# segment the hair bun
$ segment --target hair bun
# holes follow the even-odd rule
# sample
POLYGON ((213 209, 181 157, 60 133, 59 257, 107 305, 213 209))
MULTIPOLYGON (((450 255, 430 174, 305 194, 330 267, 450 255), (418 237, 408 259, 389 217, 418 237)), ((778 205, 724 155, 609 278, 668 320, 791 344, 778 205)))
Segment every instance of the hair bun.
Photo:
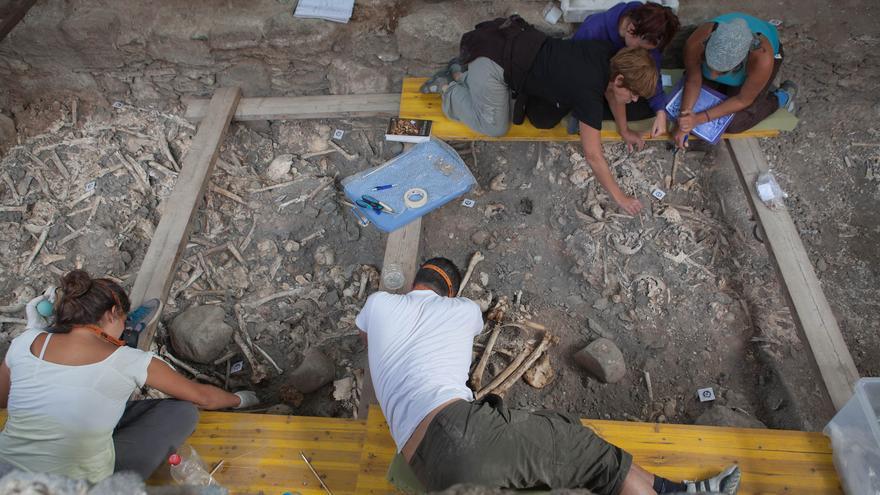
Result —
POLYGON ((93 282, 88 273, 82 270, 72 270, 63 277, 61 287, 64 296, 70 298, 76 298, 82 296, 91 289, 93 282))

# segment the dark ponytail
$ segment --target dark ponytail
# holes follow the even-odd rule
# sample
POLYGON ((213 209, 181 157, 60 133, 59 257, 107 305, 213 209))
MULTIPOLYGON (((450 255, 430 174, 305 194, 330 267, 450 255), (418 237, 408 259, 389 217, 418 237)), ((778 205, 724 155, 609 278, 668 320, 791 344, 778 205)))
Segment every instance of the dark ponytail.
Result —
POLYGON ((122 316, 130 311, 130 300, 121 287, 111 280, 103 278, 92 279, 87 272, 80 270, 73 270, 62 277, 60 288, 60 296, 54 305, 55 323, 52 330, 56 333, 67 333, 76 325, 96 325, 106 312, 115 309, 122 316))

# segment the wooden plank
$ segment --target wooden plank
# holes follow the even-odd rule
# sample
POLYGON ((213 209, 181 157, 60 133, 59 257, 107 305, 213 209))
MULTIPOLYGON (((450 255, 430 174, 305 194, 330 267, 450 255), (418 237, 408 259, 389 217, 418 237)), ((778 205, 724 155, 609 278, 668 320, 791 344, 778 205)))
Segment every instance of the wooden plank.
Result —
POLYGON ((1 42, 25 16, 30 9, 36 2, 36 0, 20 0, 17 2, 13 1, 5 8, 0 21, 0 40, 1 42))
MULTIPOLYGON (((241 121, 266 120, 295 120, 299 119, 397 116, 400 104, 400 94, 363 94, 359 95, 330 95, 295 97, 272 97, 242 98, 234 116, 234 120, 241 121)), ((206 116, 209 100, 192 98, 183 100, 188 106, 184 117, 193 122, 198 122, 206 116)))
MULTIPOLYGON (((240 97, 240 89, 236 88, 220 88, 214 95, 206 118, 200 125, 182 164, 177 182, 165 206, 164 212, 140 268, 130 295, 133 307, 139 306, 145 299, 157 298, 166 301, 176 271, 178 261, 188 241, 192 223, 218 156, 221 143, 225 135, 240 97)), ((149 351, 155 332, 155 324, 143 331, 139 341, 139 348, 149 351)))
MULTIPOLYGON (((686 479, 697 479, 711 475, 730 464, 737 462, 743 473, 740 495, 772 493, 825 494, 842 493, 833 462, 829 439, 820 433, 761 429, 751 429, 643 423, 584 419, 581 423, 595 431, 608 441, 633 454, 635 462, 650 472, 675 480, 686 479)), ((392 493, 396 490, 386 479, 388 467, 397 452, 381 410, 377 407, 371 410, 366 425, 366 432, 357 483, 357 493, 392 493)))
MULTIPOLYGON (((405 118, 433 120, 432 135, 444 140, 483 141, 580 141, 579 134, 568 134, 565 120, 552 129, 537 129, 527 121, 521 125, 512 125, 506 135, 495 138, 476 133, 464 124, 448 119, 442 112, 440 95, 434 94, 422 94, 419 89, 425 78, 405 78, 403 84, 399 116, 405 118)), ((736 134, 725 134, 724 138, 767 137, 776 137, 780 130, 792 130, 798 119, 783 109, 779 111, 749 131, 736 134)), ((604 121, 601 136, 603 140, 610 141, 621 140, 613 121, 604 121)), ((651 127, 653 119, 629 122, 630 129, 647 133, 651 127)), ((648 140, 660 140, 665 141, 671 138, 667 135, 662 135, 648 140)))
MULTIPOLYGON (((335 494, 354 494, 362 455, 365 421, 345 419, 238 413, 202 412, 195 432, 187 441, 211 467, 224 458, 224 465, 216 475, 217 482, 235 494, 298 492, 304 494, 325 495, 323 489, 300 457, 298 452, 303 451, 317 471, 335 494)), ((173 484, 165 470, 160 470, 150 480, 150 484, 173 484)))
POLYGON ((859 374, 797 230, 786 208, 772 210, 766 207, 757 195, 755 183, 759 174, 770 169, 756 139, 728 141, 719 151, 719 160, 730 160, 736 169, 751 207, 765 234, 765 245, 775 263, 781 284, 801 338, 809 346, 831 401, 837 410, 844 406, 851 396, 859 374))
MULTIPOLYGON (((400 294, 408 292, 412 286, 418 266, 418 260, 421 242, 421 217, 400 228, 389 233, 386 243, 386 248, 380 280, 379 290, 400 294), (391 265, 396 265, 400 267, 404 277, 404 284, 400 289, 390 290, 386 287, 384 280, 385 270, 391 265)), ((371 406, 377 404, 377 400, 369 369, 369 362, 364 371, 363 385, 361 389, 359 407, 356 418, 366 419, 371 406)), ((404 146, 404 152, 412 148, 413 144, 407 142, 404 146)))

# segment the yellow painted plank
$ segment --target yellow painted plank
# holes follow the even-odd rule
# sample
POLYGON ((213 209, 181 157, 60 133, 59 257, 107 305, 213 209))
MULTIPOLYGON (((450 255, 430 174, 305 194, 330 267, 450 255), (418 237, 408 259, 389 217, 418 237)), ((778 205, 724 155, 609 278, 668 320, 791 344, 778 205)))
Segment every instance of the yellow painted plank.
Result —
POLYGON ((386 478, 387 472, 392 459, 397 451, 396 446, 390 434, 390 430, 380 408, 376 406, 371 406, 368 413, 365 436, 356 490, 358 494, 383 494, 398 493, 395 487, 388 482, 386 478))
MULTIPOLYGON (((367 421, 344 419, 233 413, 202 412, 198 427, 188 441, 211 467, 223 458, 225 464, 215 476, 219 483, 228 488, 232 494, 283 493, 287 491, 319 495, 325 492, 300 457, 299 452, 303 451, 326 483, 337 494, 355 494, 367 421)), ((167 470, 161 470, 149 480, 151 484, 171 484, 167 470)))
MULTIPOLYGON (((582 420, 584 425, 594 429, 607 440, 633 454, 635 462, 651 472, 674 479, 695 479, 716 473, 723 467, 733 463, 739 464, 744 474, 740 494, 794 493, 803 494, 830 494, 841 493, 838 478, 832 462, 830 444, 827 438, 820 433, 679 425, 672 425, 594 420, 582 420)), ((372 407, 367 422, 367 430, 357 487, 358 493, 389 493, 394 489, 385 479, 387 469, 396 450, 385 421, 378 407, 372 407)))
MULTIPOLYGON (((404 78, 400 101, 400 118, 432 120, 432 135, 445 140, 514 141, 580 141, 579 134, 569 135, 564 121, 552 129, 537 129, 526 120, 522 125, 512 125, 505 136, 495 138, 477 133, 462 123, 448 119, 442 112, 440 96, 436 94, 423 94, 418 90, 426 78, 404 78)), ((759 124, 756 129, 736 134, 724 134, 724 138, 731 139, 750 137, 776 137, 779 133, 779 129, 765 129, 759 124)), ((613 121, 604 121, 601 136, 603 140, 612 141, 621 139, 613 121)), ((646 132, 650 130, 653 118, 629 123, 631 129, 646 132)), ((646 138, 652 140, 670 140, 669 135, 663 135, 656 138, 646 138)))

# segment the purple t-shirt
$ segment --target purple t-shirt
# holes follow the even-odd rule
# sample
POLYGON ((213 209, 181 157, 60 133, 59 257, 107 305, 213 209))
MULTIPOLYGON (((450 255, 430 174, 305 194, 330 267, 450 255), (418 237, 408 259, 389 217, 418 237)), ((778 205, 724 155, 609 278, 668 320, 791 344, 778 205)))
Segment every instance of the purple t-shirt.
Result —
MULTIPOLYGON (((625 47, 625 41, 619 34, 619 23, 621 16, 643 5, 644 3, 637 1, 619 3, 605 12, 596 13, 589 16, 584 20, 573 37, 574 40, 598 40, 610 42, 616 52, 625 47)), ((659 49, 654 49, 649 52, 656 64, 658 72, 658 80, 655 95, 648 100, 650 108, 655 112, 664 108, 666 100, 660 75, 661 53, 659 49)))

